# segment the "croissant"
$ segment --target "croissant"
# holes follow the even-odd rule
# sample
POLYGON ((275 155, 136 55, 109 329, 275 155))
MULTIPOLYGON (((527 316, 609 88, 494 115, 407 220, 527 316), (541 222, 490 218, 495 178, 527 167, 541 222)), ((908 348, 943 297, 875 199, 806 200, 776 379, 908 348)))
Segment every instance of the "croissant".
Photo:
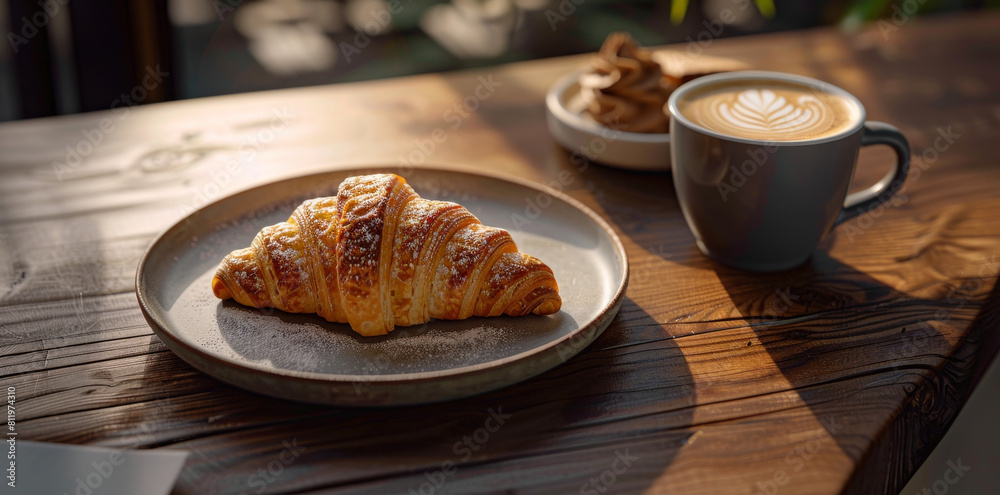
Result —
POLYGON ((507 230, 485 226, 465 208, 455 203, 423 199, 400 177, 391 173, 351 177, 342 182, 336 196, 308 200, 298 207, 287 221, 261 229, 249 248, 235 250, 225 257, 212 281, 214 296, 256 308, 271 307, 294 313, 316 313, 330 322, 349 323, 352 329, 363 336, 385 335, 398 326, 422 324, 432 319, 463 319, 473 316, 552 314, 562 307, 553 270, 536 258, 519 252, 507 230))

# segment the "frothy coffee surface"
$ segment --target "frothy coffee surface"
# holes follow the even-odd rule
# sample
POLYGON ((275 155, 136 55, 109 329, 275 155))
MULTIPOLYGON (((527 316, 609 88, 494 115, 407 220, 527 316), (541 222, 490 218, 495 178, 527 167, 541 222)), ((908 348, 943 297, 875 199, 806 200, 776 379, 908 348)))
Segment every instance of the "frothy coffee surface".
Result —
POLYGON ((837 134, 856 123, 860 115, 857 108, 840 96, 818 90, 810 86, 780 81, 749 80, 722 82, 706 86, 687 93, 677 104, 679 112, 690 121, 709 129, 727 135, 752 139, 775 141, 797 141, 819 138, 837 134))

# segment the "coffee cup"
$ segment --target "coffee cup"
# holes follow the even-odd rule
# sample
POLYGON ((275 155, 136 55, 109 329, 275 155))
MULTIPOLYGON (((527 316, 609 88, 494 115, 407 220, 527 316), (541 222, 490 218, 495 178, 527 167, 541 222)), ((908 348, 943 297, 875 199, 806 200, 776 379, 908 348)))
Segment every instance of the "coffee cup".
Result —
POLYGON ((859 100, 845 90, 819 80, 796 75, 761 71, 739 71, 706 76, 687 82, 672 93, 665 108, 670 115, 672 173, 678 201, 702 253, 726 265, 753 271, 778 271, 798 266, 810 258, 822 238, 835 226, 886 202, 900 189, 908 172, 910 151, 908 141, 897 128, 883 122, 865 121, 865 109, 859 100), (887 144, 897 154, 894 166, 885 177, 866 189, 848 194, 861 146, 887 144))

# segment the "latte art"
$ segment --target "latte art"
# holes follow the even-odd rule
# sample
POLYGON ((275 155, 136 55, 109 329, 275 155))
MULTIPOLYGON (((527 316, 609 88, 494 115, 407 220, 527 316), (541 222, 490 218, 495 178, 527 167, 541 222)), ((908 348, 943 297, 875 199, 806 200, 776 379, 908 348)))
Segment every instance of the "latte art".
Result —
POLYGON ((768 89, 751 89, 740 92, 735 102, 730 105, 721 101, 715 106, 713 114, 705 116, 721 119, 723 124, 752 131, 780 131, 786 133, 799 133, 821 131, 829 127, 831 116, 816 98, 805 96, 800 97, 794 103, 768 89))
POLYGON ((812 139, 841 132, 850 119, 848 106, 834 96, 804 87, 769 84, 765 82, 752 87, 729 85, 700 92, 686 97, 679 105, 682 114, 699 125, 724 134, 755 139, 785 141, 812 139))

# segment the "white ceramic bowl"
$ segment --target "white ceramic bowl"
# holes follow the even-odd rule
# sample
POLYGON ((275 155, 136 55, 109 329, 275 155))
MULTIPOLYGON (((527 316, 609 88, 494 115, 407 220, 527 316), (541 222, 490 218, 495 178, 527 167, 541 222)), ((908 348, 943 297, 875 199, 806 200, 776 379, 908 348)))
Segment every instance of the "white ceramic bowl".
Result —
POLYGON ((670 169, 670 136, 666 133, 641 133, 617 131, 606 127, 585 115, 585 104, 580 94, 578 80, 584 69, 568 74, 559 80, 549 89, 546 99, 548 128, 557 142, 572 153, 581 155, 593 161, 621 168, 639 170, 665 171, 670 169))

